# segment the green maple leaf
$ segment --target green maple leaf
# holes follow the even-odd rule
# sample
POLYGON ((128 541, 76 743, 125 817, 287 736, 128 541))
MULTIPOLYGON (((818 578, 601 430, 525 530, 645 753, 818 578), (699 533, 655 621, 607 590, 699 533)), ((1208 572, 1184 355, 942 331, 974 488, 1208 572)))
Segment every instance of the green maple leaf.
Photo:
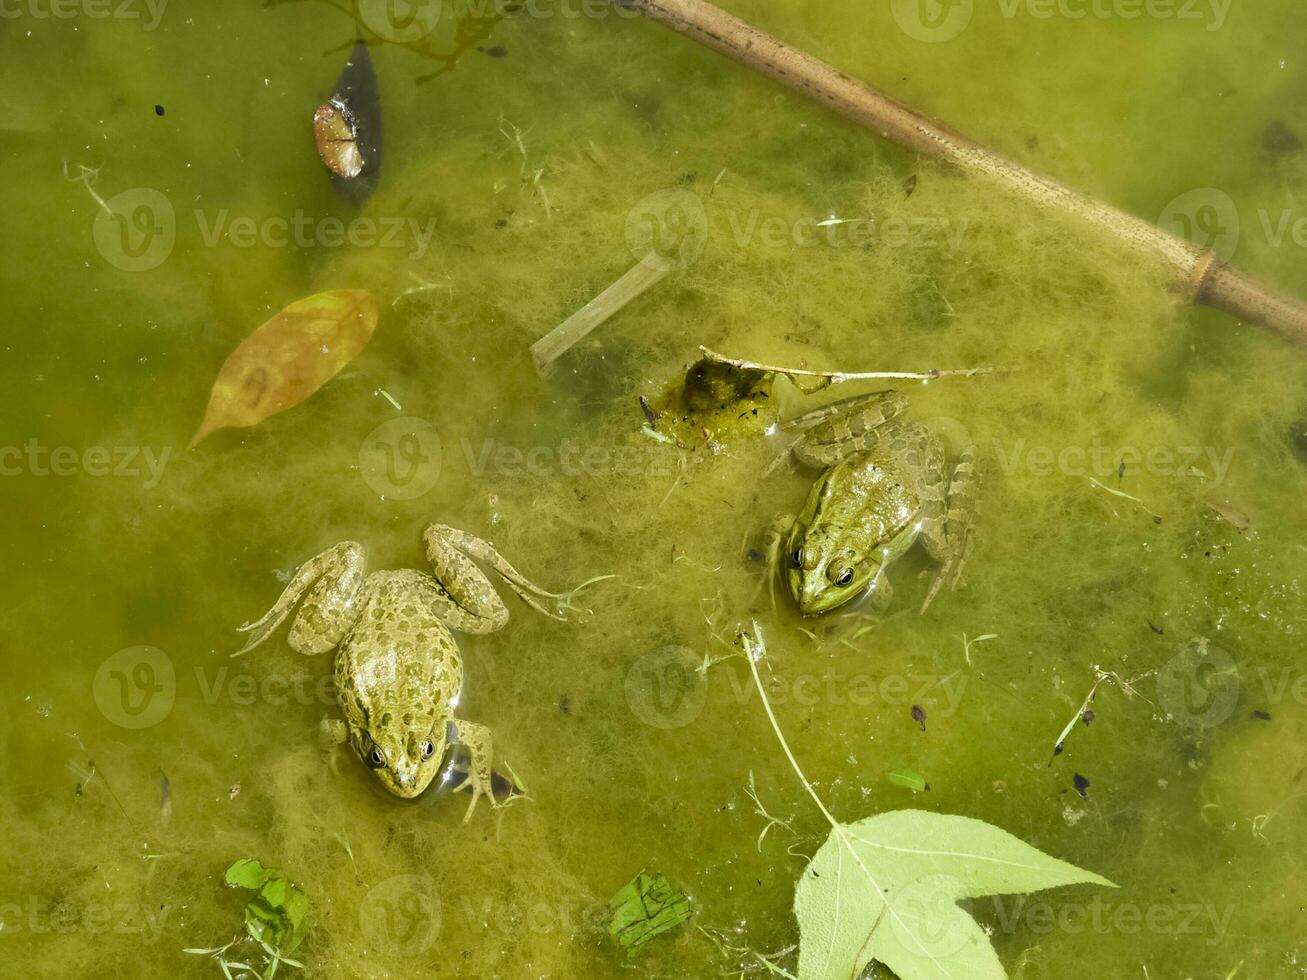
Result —
POLYGON ((972 818, 899 809, 849 824, 837 824, 807 867, 796 889, 795 912, 800 927, 799 980, 856 980, 871 961, 879 961, 903 980, 1003 980, 1007 976, 985 932, 957 903, 961 899, 1003 894, 1021 894, 1074 883, 1093 883, 1114 887, 1108 880, 1051 857, 997 827, 972 818))

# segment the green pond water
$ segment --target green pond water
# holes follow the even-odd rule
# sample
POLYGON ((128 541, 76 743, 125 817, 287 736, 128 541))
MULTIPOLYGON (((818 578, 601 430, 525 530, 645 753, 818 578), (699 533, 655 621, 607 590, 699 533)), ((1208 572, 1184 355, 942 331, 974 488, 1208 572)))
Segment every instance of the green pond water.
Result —
MULTIPOLYGON (((335 195, 313 145, 311 118, 342 70, 357 24, 342 4, 178 1, 151 7, 6 0, 0 25, 0 194, 3 230, 0 434, 5 627, 0 636, 0 976, 32 978, 220 977, 216 963, 181 951, 230 941, 247 896, 223 886, 227 865, 254 856, 292 876, 312 902, 312 933, 280 977, 766 976, 753 950, 795 970, 794 884, 830 829, 785 759, 733 635, 755 617, 769 644, 761 672, 783 733, 824 803, 842 821, 908 807, 979 818, 1116 883, 970 903, 1010 976, 1241 980, 1307 975, 1307 696, 1303 644, 1307 623, 1307 351, 1168 296, 1161 272, 1090 233, 902 151, 660 26, 592 5, 543 3, 491 23, 492 5, 449 0, 421 50, 372 38, 386 133, 380 187, 359 211, 335 195), (773 517, 798 509, 815 474, 791 467, 762 475, 782 444, 752 423, 686 429, 678 447, 645 436, 638 395, 658 404, 704 345, 731 355, 822 370, 1010 369, 911 387, 912 415, 975 445, 984 486, 965 584, 918 614, 932 566, 919 549, 892 567, 896 602, 805 621, 782 593, 773 606, 757 556, 773 517), (393 799, 353 755, 319 746, 331 659, 292 653, 283 633, 239 661, 237 626, 265 611, 299 563, 342 539, 366 544, 372 568, 424 567, 421 530, 435 520, 488 537, 530 577, 557 589, 600 575, 568 623, 547 621, 507 594, 513 619, 502 633, 460 638, 468 670, 459 714, 487 725, 530 798, 463 822, 465 796, 393 799), (374 290, 381 321, 369 347, 313 398, 252 428, 221 431, 187 451, 223 359, 252 330, 293 300, 335 287, 374 290), (537 378, 527 348, 635 264, 627 235, 701 205, 703 250, 537 378), (691 897, 695 917, 627 957, 607 934, 607 899, 641 870, 660 872, 691 897), (1101 676, 1110 675, 1055 759, 1053 745, 1101 676), (886 777, 911 771, 930 785, 917 794, 886 777)), ((1077 188, 1217 246, 1249 272, 1306 295, 1307 8, 1294 0, 1209 5, 975 2, 965 25, 930 4, 724 0, 737 14, 1077 188)), ((827 400, 777 381, 773 403, 787 417, 827 400)))

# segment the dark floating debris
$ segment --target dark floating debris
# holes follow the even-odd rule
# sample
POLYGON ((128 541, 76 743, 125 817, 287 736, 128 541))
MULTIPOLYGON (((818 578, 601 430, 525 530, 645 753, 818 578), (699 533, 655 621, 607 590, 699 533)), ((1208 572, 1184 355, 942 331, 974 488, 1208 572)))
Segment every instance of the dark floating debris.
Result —
POLYGON ((920 725, 922 732, 926 731, 926 726, 925 721, 926 717, 926 713, 923 707, 919 705, 912 705, 911 712, 912 719, 920 725))
POLYGON ((317 108, 313 117, 315 140, 319 155, 329 170, 334 187, 341 196, 357 206, 365 202, 376 188, 379 179, 381 159, 381 111, 378 81, 367 45, 360 39, 355 45, 328 101, 317 108))
POLYGON ((1262 147, 1273 156, 1284 156, 1302 150, 1302 143, 1298 136, 1282 121, 1277 120, 1269 125, 1262 133, 1262 147))
POLYGON ((155 104, 154 109, 156 115, 162 117, 165 115, 165 107, 161 104, 155 104))
POLYGON ((1269 721, 1272 717, 1270 713, 1263 710, 1257 709, 1252 711, 1250 717, 1256 720, 1269 721))
POLYGON ((1087 790, 1091 784, 1089 779, 1078 773, 1073 776, 1073 786, 1082 798, 1087 798, 1087 790))

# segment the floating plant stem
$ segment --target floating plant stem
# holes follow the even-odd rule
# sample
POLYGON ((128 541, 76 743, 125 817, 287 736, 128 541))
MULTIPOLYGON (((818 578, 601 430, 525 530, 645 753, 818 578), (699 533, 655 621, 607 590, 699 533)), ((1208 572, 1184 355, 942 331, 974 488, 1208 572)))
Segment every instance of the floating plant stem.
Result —
POLYGON ((532 345, 530 350, 538 373, 544 378, 551 371, 553 363, 590 333, 651 287, 659 282, 678 265, 675 261, 662 256, 655 251, 651 251, 631 269, 596 297, 532 345))

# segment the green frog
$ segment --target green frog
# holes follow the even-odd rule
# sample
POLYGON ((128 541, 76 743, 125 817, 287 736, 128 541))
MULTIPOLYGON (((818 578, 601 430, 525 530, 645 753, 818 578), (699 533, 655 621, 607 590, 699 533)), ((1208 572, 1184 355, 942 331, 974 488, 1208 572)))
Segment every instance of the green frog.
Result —
POLYGON ((239 628, 251 635, 238 656, 260 645, 303 602, 289 629, 288 644, 297 652, 312 656, 336 650, 334 674, 337 701, 345 720, 324 721, 324 737, 336 743, 347 742, 390 792, 407 800, 421 795, 443 771, 443 780, 473 793, 464 821, 469 820, 480 797, 486 796, 493 807, 519 790, 491 768, 492 738, 486 727, 454 717, 463 683, 463 660, 451 629, 475 635, 503 629, 510 613, 477 560, 495 571, 531 608, 562 621, 572 593, 551 593, 528 581, 485 540, 444 524, 430 524, 423 536, 433 575, 411 569, 367 573, 365 547, 353 541, 341 542, 307 561, 296 571, 279 599, 263 617, 239 628), (455 743, 467 751, 466 771, 445 765, 455 743))
POLYGON ((877 608, 885 608, 893 594, 885 570, 920 538, 926 550, 941 566, 922 603, 923 614, 943 585, 956 588, 971 548, 975 490, 973 452, 965 446, 950 473, 945 450, 938 436, 924 424, 898 419, 907 406, 906 396, 897 391, 882 391, 838 401, 785 423, 785 428, 804 431, 790 448, 800 463, 823 468, 800 515, 778 517, 771 532, 771 566, 782 570, 787 587, 804 614, 821 614, 868 594, 877 608))

